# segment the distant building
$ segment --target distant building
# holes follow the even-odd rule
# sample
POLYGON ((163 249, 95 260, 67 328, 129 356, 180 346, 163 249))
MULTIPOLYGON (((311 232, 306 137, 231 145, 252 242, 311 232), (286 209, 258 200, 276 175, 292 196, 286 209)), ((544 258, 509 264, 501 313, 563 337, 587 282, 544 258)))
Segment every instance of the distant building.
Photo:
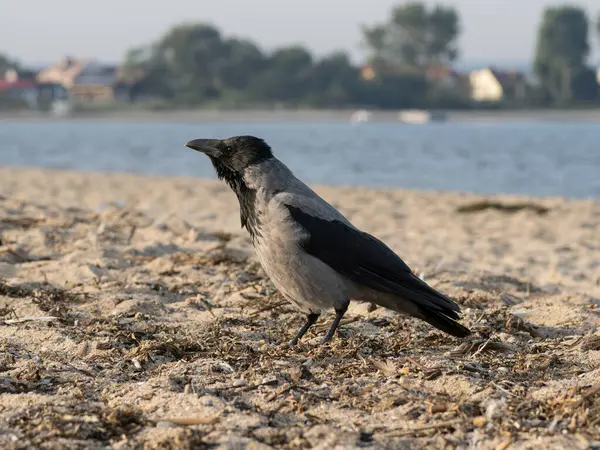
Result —
POLYGON ((85 67, 91 61, 88 59, 77 59, 70 57, 66 57, 43 69, 37 74, 36 78, 39 83, 54 83, 59 84, 69 89, 73 86, 75 78, 80 74, 85 67))
POLYGON ((469 81, 471 88, 471 98, 476 101, 481 102, 498 102, 504 100, 508 100, 519 99, 525 97, 527 88, 527 81, 522 73, 515 71, 501 71, 491 68, 486 68, 473 71, 469 74, 469 81))
POLYGON ((92 102, 97 101, 129 100, 129 84, 120 81, 119 70, 117 66, 105 64, 89 59, 78 59, 67 57, 57 62, 38 73, 37 80, 41 83, 52 83, 59 84, 68 89, 70 97, 75 100, 88 101, 92 102))
POLYGON ((117 66, 107 65, 94 62, 86 65, 74 79, 70 90, 70 94, 77 99, 89 101, 108 101, 118 99, 116 94, 119 83, 119 71, 117 66))
POLYGON ((26 102, 29 107, 34 107, 37 99, 37 87, 35 81, 30 77, 21 73, 14 69, 9 69, 4 73, 2 78, 0 78, 0 93, 5 100, 11 101, 18 100, 26 102))
POLYGON ((375 78, 376 76, 376 72, 374 68, 370 65, 366 65, 360 68, 360 77, 365 81, 369 81, 375 78))
POLYGON ((7 69, 3 76, 0 80, 0 90, 5 91, 12 89, 25 89, 35 87, 35 83, 33 79, 26 77, 22 77, 19 72, 15 69, 7 69))
MULTIPOLYGON (((466 84, 465 76, 452 69, 451 67, 443 65, 433 66, 427 69, 424 74, 428 82, 443 90, 451 91, 461 89, 466 84)), ((414 75, 422 75, 423 73, 417 70, 407 72, 386 64, 379 62, 377 70, 371 65, 365 65, 360 68, 360 76, 363 81, 369 81, 377 77, 378 72, 414 75)))
POLYGON ((464 80, 464 76, 451 68, 451 67, 440 65, 442 66, 433 66, 426 70, 426 77, 429 82, 444 90, 457 90, 463 87, 464 80))
POLYGON ((66 88, 60 84, 56 83, 37 83, 38 99, 40 100, 47 101, 51 101, 58 100, 63 101, 68 100, 69 96, 66 88))
POLYGON ((33 110, 49 111, 54 112, 59 111, 69 111, 70 107, 67 90, 60 84, 56 83, 40 83, 35 81, 35 72, 26 70, 18 71, 10 68, 0 80, 0 94, 6 105, 8 103, 15 107, 26 107, 33 110))

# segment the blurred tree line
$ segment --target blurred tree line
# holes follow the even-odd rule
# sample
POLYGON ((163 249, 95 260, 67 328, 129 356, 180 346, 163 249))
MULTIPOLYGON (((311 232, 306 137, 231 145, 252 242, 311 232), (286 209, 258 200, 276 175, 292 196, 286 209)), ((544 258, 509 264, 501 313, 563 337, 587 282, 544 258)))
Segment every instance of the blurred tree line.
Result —
MULTIPOLYGON (((122 70, 134 82, 133 95, 158 94, 178 105, 192 105, 217 103, 221 106, 270 105, 318 107, 340 107, 359 106, 379 108, 408 108, 433 106, 429 92, 432 87, 426 75, 427 69, 433 65, 451 64, 458 55, 456 42, 460 31, 458 15, 454 9, 439 6, 429 9, 422 3, 414 2, 395 7, 389 20, 385 23, 363 28, 364 44, 369 56, 367 65, 357 66, 345 52, 336 52, 318 59, 307 49, 298 45, 283 47, 267 53, 249 40, 225 37, 213 26, 206 24, 183 24, 172 29, 156 42, 148 47, 132 49, 126 54, 122 70)), ((468 105, 468 97, 452 101, 468 105)))
MULTIPOLYGON (((560 6, 546 8, 539 30, 535 54, 534 69, 539 81, 541 100, 547 103, 562 104, 597 100, 600 96, 598 81, 597 69, 587 64, 590 48, 588 39, 589 33, 589 20, 584 9, 572 6, 560 6)), ((600 42, 600 14, 596 23, 596 30, 600 42)))
POLYGON ((365 47, 369 55, 369 67, 355 65, 346 53, 340 51, 317 59, 308 49, 298 45, 283 47, 267 54, 250 40, 224 37, 217 28, 207 24, 183 24, 172 29, 156 42, 147 47, 133 49, 128 52, 123 63, 124 72, 134 83, 133 95, 157 94, 179 105, 195 105, 215 102, 222 106, 258 105, 262 103, 271 105, 323 107, 361 106, 383 108, 404 108, 430 106, 428 93, 431 86, 426 77, 426 70, 433 64, 444 64, 453 62, 458 54, 456 42, 460 31, 458 14, 451 8, 435 7, 429 10, 423 3, 410 3, 395 7, 388 22, 363 29, 365 47))
MULTIPOLYGON (((366 65, 356 66, 345 52, 337 52, 318 59, 302 46, 288 46, 266 53, 251 41, 225 37, 213 26, 206 24, 186 24, 175 27, 151 46, 129 50, 123 64, 124 70, 135 82, 133 94, 154 93, 180 106, 216 103, 221 106, 268 105, 323 107, 339 107, 358 106, 381 108, 437 107, 446 108, 472 107, 467 79, 450 89, 444 88, 438 78, 430 76, 432 69, 451 67, 459 55, 458 40, 461 30, 459 15, 455 8, 412 1, 394 7, 386 22, 362 27, 363 44, 367 54, 366 65)), ((590 22, 584 10, 571 6, 553 6, 545 10, 534 57, 535 88, 526 90, 528 94, 509 106, 569 105, 575 102, 593 101, 600 98, 596 70, 587 65, 590 46, 588 40, 590 22)), ((595 26, 600 40, 600 16, 595 26)))
MULTIPOLYGON (((354 65, 347 53, 337 52, 318 58, 301 45, 293 45, 266 52, 249 40, 223 36, 217 28, 208 24, 184 24, 174 27, 154 43, 128 51, 122 65, 124 76, 132 85, 132 98, 150 97, 162 99, 172 106, 216 105, 221 107, 264 106, 405 108, 461 108, 478 106, 471 101, 470 86, 466 77, 450 88, 442 82, 444 77, 430 75, 451 67, 459 55, 458 41, 461 31, 460 18, 456 8, 411 1, 394 7, 386 21, 362 27, 363 45, 368 57, 363 65, 354 65)), ((552 6, 545 10, 539 30, 533 65, 536 82, 523 96, 499 107, 556 106, 579 104, 600 100, 596 69, 588 63, 590 49, 589 36, 593 28, 600 43, 600 16, 593 24, 583 9, 573 6, 552 6)), ((8 68, 19 68, 16 62, 0 55, 0 74, 8 68)))

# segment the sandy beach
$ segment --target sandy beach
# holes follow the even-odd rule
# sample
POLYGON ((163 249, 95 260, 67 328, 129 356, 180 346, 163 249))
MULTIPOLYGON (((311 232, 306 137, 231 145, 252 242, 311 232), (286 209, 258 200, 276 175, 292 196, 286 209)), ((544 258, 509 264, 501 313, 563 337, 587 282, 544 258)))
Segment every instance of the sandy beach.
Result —
POLYGON ((363 304, 352 305, 335 340, 327 346, 317 345, 334 314, 326 314, 296 349, 285 346, 304 319, 277 294, 256 261, 245 231, 240 229, 237 200, 224 184, 209 180, 8 168, 0 168, 0 448, 114 448, 118 449, 207 448, 475 448, 479 449, 600 448, 600 203, 553 198, 483 197, 468 194, 318 186, 314 188, 358 226, 385 241, 427 282, 454 298, 464 308, 463 323, 474 330, 473 336, 463 341, 443 335, 422 322, 363 304))

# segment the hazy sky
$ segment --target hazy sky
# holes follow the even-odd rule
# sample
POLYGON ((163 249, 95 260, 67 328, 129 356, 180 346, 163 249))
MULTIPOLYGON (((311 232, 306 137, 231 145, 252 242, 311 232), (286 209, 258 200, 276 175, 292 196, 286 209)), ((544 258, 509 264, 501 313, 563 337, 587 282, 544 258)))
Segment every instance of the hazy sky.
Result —
MULTIPOLYGON (((183 21, 208 21, 219 27, 224 34, 250 38, 267 49, 284 44, 303 43, 319 55, 337 49, 344 49, 360 57, 360 25, 385 20, 392 5, 402 2, 390 0, 106 0, 94 1, 72 0, 0 0, 0 51, 28 63, 50 62, 67 54, 78 56, 90 56, 113 62, 119 61, 127 48, 151 42, 173 25, 183 21)), ((455 0, 440 2, 457 7, 462 18, 461 59, 469 61, 500 61, 529 60, 532 55, 537 28, 544 6, 558 3, 545 0, 455 0)), ((580 0, 572 2, 586 8, 591 18, 596 19, 600 11, 600 0, 580 0)))

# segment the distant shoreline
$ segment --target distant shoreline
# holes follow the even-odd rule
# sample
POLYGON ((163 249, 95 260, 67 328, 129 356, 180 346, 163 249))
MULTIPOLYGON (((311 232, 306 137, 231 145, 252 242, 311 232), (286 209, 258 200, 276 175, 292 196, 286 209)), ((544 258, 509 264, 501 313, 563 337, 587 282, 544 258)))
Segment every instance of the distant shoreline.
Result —
MULTIPOLYGON (((190 110, 152 111, 148 110, 130 111, 81 112, 69 117, 53 117, 30 111, 21 112, 7 111, 0 111, 0 122, 30 122, 100 121, 161 122, 318 122, 322 121, 348 123, 355 110, 312 110, 308 109, 290 110, 232 110, 194 109, 190 110)), ((442 111, 446 122, 467 123, 524 122, 600 122, 600 108, 596 109, 564 110, 508 110, 442 111)), ((398 115, 399 111, 385 111, 371 110, 370 122, 399 122, 398 115)))

